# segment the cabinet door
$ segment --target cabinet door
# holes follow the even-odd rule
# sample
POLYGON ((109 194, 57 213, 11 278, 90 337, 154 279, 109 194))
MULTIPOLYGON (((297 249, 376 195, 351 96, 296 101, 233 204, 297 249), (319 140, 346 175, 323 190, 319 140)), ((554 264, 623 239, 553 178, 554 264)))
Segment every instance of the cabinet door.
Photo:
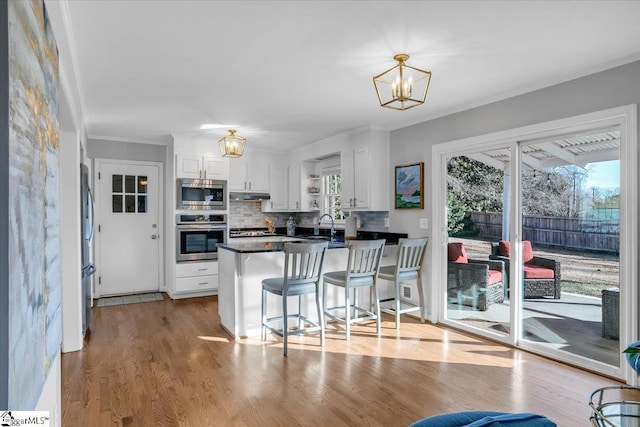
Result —
POLYGON ((370 192, 370 173, 377 173, 377 171, 371 171, 369 166, 370 164, 370 153, 368 148, 361 148, 354 151, 354 177, 353 182, 354 186, 353 190, 354 198, 354 207, 359 208, 368 208, 370 199, 369 190, 370 192))
POLYGON ((215 157, 203 157, 203 177, 207 179, 227 180, 227 163, 226 159, 215 157))
POLYGON ((354 160, 353 151, 348 150, 341 153, 341 200, 343 208, 347 209, 354 208, 354 160))
POLYGON ((176 157, 176 178, 200 178, 201 168, 201 163, 202 159, 201 157, 178 155, 176 157))
POLYGON ((269 201, 270 210, 275 211, 288 210, 287 196, 288 188, 287 168, 282 166, 272 165, 269 168, 269 191, 271 199, 269 201))
POLYGON ((243 191, 248 190, 247 186, 246 175, 246 163, 239 159, 231 159, 229 162, 229 174, 228 189, 231 191, 243 191))
POLYGON ((300 164, 289 166, 288 171, 288 206, 290 210, 301 210, 301 181, 300 164))
POLYGON ((267 162, 253 162, 248 165, 246 173, 247 173, 248 190, 253 191, 265 192, 269 191, 269 168, 267 162))

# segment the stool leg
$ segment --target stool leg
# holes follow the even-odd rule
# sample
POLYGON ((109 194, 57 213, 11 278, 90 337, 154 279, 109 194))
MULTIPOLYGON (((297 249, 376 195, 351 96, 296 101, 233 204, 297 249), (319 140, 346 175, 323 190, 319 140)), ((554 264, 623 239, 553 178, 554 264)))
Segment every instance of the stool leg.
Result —
POLYGON ((320 327, 321 339, 321 346, 324 347, 325 345, 325 330, 323 310, 323 306, 320 297, 320 288, 319 284, 316 284, 316 293, 315 297, 318 317, 318 323, 320 327))
POLYGON ((326 327, 326 318, 324 315, 324 311, 327 306, 327 284, 323 279, 322 284, 322 306, 323 314, 322 319, 323 323, 322 327, 326 327))
POLYGON ((419 270, 418 272, 418 276, 417 278, 416 285, 418 289, 419 300, 420 306, 420 315, 421 323, 425 323, 425 312, 424 291, 422 285, 421 274, 419 270))
POLYGON ((400 299, 400 283, 398 279, 394 280, 396 296, 395 294, 395 322, 396 330, 400 330, 400 312, 401 308, 400 299))
POLYGON ((374 281, 373 287, 373 291, 375 295, 375 303, 376 323, 377 335, 380 336, 381 334, 381 314, 379 298, 378 290, 376 281, 374 281))
POLYGON ((303 312, 302 313, 303 302, 302 295, 299 295, 298 298, 298 329, 302 329, 304 325, 302 320, 303 312))
POLYGON ((283 308, 283 350, 284 356, 287 356, 288 350, 287 344, 288 326, 287 298, 286 294, 282 294, 283 308))
POLYGON ((262 296, 261 315, 262 322, 261 331, 261 340, 264 341, 266 340, 266 330, 265 326, 266 318, 266 301, 267 295, 265 290, 263 288, 262 292, 262 296))
POLYGON ((350 340, 350 304, 349 300, 350 294, 350 290, 348 286, 345 286, 345 312, 346 334, 346 341, 350 340))
POLYGON ((357 311, 358 303, 358 288, 354 288, 354 305, 353 303, 354 309, 354 319, 357 319, 359 316, 358 309, 357 311))

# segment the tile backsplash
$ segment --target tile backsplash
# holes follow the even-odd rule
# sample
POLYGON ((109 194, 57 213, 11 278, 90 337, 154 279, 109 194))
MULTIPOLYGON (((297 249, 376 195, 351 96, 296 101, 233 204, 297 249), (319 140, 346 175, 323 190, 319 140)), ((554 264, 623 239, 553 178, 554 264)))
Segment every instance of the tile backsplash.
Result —
MULTIPOLYGON (((261 213, 261 203, 253 201, 230 201, 229 205, 228 226, 230 228, 247 228, 268 227, 263 216, 274 216, 261 213)), ((282 223, 278 222, 277 226, 282 226, 282 223)))
MULTIPOLYGON (((229 205, 228 228, 257 228, 268 227, 264 219, 267 216, 278 219, 275 227, 284 227, 289 216, 293 215, 296 219, 297 226, 308 227, 314 227, 320 215, 318 212, 292 213, 288 212, 271 212, 265 213, 261 212, 261 203, 253 201, 230 201, 229 205)), ((387 211, 368 212, 362 211, 353 214, 360 219, 360 229, 364 230, 383 231, 388 231, 388 227, 384 227, 384 222, 388 215, 387 211)), ((337 228, 342 228, 344 225, 338 225, 337 228)))

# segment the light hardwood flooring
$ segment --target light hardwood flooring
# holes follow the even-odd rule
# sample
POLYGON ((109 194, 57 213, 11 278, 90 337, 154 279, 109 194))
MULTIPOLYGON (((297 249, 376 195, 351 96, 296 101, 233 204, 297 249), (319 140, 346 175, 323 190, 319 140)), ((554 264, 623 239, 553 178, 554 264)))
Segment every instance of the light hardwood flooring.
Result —
POLYGON ((405 426, 421 418, 440 413, 478 409, 545 414, 560 426, 589 426, 589 393, 600 387, 619 384, 614 381, 527 353, 441 327, 427 324, 405 317, 399 332, 395 330, 392 317, 384 314, 381 338, 376 337, 374 322, 353 327, 351 342, 345 342, 342 329, 330 324, 327 328, 327 342, 324 349, 319 346, 319 334, 290 337, 289 357, 282 357, 282 342, 273 335, 264 343, 257 338, 234 341, 220 325, 216 297, 199 298, 94 308, 91 331, 83 351, 62 354, 62 406, 64 426, 344 426, 405 426))

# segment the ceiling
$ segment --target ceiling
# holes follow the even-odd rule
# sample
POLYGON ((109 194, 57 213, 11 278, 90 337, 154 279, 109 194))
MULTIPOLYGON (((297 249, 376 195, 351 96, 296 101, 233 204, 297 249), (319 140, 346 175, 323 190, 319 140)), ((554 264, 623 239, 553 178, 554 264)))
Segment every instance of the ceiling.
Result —
POLYGON ((558 83, 640 59, 640 1, 465 1, 186 1, 104 1, 67 1, 69 33, 73 35, 72 60, 76 69, 86 130, 90 138, 166 144, 173 134, 186 133, 210 135, 215 141, 226 134, 227 125, 233 125, 251 146, 286 151, 344 131, 369 124, 392 130, 558 83), (407 64, 433 72, 426 104, 407 111, 396 111, 379 107, 371 77, 395 65, 392 56, 397 53, 410 54, 407 64), (201 124, 218 124, 224 127, 201 132, 201 124))

